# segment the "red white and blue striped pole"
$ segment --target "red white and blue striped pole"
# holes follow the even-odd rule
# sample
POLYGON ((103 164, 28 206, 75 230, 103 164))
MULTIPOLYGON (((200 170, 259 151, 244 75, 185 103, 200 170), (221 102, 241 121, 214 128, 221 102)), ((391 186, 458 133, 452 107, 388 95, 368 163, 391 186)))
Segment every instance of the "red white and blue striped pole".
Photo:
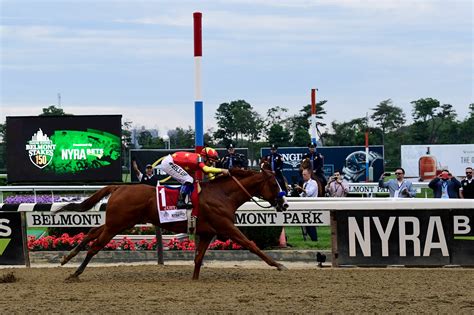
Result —
POLYGON ((309 119, 308 118, 310 127, 309 129, 309 133, 311 137, 311 142, 315 144, 317 143, 317 137, 316 118, 316 91, 319 89, 312 89, 311 92, 311 115, 309 119))
MULTIPOLYGON (((194 49, 195 71, 195 100, 194 104, 195 110, 195 152, 200 153, 204 145, 203 120, 203 104, 201 90, 201 70, 202 48, 202 12, 193 12, 194 30, 194 49)), ((202 179, 202 174, 196 173, 196 179, 202 179)))

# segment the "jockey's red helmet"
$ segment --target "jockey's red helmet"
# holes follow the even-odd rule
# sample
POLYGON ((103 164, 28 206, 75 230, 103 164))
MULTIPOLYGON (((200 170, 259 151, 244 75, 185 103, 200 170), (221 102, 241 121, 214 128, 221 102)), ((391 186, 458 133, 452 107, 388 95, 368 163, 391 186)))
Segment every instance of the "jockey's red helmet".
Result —
POLYGON ((216 160, 218 159, 218 154, 216 150, 212 148, 208 147, 206 147, 202 149, 200 155, 201 153, 201 156, 207 159, 216 160))

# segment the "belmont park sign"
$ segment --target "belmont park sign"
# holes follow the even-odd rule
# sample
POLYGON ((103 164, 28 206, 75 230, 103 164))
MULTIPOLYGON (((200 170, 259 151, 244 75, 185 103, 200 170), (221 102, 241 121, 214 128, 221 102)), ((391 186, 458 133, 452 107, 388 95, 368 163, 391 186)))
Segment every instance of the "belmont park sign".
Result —
MULTIPOLYGON (((313 210, 280 212, 264 211, 237 211, 235 217, 236 226, 301 226, 330 225, 329 215, 329 211, 317 211, 313 210)), ((99 226, 105 223, 105 212, 94 211, 92 212, 63 212, 59 213, 49 212, 27 212, 27 224, 31 227, 88 227, 99 226)))

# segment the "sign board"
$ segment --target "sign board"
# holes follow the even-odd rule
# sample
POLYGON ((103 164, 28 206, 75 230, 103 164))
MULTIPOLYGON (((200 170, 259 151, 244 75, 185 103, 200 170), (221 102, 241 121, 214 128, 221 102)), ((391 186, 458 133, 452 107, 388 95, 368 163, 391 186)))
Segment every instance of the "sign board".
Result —
MULTIPOLYGON (((361 146, 343 146, 339 147, 320 147, 316 150, 324 156, 324 169, 326 177, 331 176, 336 169, 344 173, 344 179, 350 182, 363 182, 366 180, 365 147, 361 146)), ((289 184, 296 184, 300 179, 299 170, 299 166, 304 155, 309 152, 307 147, 282 147, 277 150, 283 157, 283 174, 286 178, 289 184)), ((378 179, 384 170, 384 153, 383 146, 369 146, 369 164, 373 169, 374 179, 378 179)), ((270 154, 270 148, 261 148, 261 157, 266 156, 270 154)))
POLYGON ((401 145, 401 166, 404 168, 406 177, 414 177, 418 178, 422 177, 423 167, 423 161, 428 158, 435 167, 433 171, 435 176, 440 173, 442 169, 448 169, 454 176, 461 177, 465 177, 465 168, 469 166, 474 168, 474 144, 451 144, 435 145, 432 144, 428 145, 401 145))
MULTIPOLYGON (((279 212, 266 210, 250 211, 236 211, 235 221, 237 226, 310 226, 321 225, 330 226, 329 211, 306 210, 302 211, 293 211, 279 212)), ((86 227, 99 226, 105 223, 105 212, 92 211, 94 212, 63 212, 59 213, 45 212, 26 212, 28 227, 86 227)))
POLYGON ((22 213, 18 212, 6 212, 0 211, 0 265, 25 265, 27 262, 26 247, 26 241, 24 238, 24 227, 22 224, 22 213))
POLYGON ((333 211, 337 232, 337 248, 332 250, 337 251, 337 265, 375 266, 398 265, 417 266, 440 266, 453 264, 466 265, 474 265, 474 224, 472 211, 460 209, 451 210, 447 209, 417 210, 343 210, 333 211))
POLYGON ((42 116, 20 117, 7 117, 6 124, 6 132, 8 172, 7 177, 9 182, 117 182, 122 181, 121 174, 121 115, 105 115, 71 116, 42 116))

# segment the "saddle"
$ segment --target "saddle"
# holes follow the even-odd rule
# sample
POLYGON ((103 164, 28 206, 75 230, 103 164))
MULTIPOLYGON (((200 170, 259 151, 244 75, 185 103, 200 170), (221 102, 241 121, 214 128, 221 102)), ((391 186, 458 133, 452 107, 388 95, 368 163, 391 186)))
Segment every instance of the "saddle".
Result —
POLYGON ((194 189, 190 196, 192 205, 192 209, 179 209, 176 207, 179 195, 180 187, 172 187, 164 185, 157 185, 156 188, 157 206, 159 218, 161 223, 167 223, 188 220, 188 229, 192 233, 195 228, 196 220, 199 213, 199 197, 200 187, 197 181, 194 185, 194 189))

